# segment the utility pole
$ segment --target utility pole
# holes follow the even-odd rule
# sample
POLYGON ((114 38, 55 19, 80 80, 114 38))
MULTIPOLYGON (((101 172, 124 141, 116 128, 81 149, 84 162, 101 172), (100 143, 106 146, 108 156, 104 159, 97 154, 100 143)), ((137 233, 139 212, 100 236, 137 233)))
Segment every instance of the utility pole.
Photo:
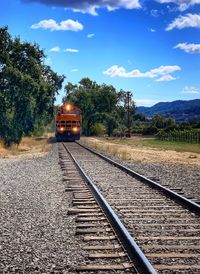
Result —
POLYGON ((127 107, 127 122, 128 132, 127 137, 131 137, 130 122, 130 105, 131 93, 129 90, 127 93, 127 104, 128 102, 127 107))

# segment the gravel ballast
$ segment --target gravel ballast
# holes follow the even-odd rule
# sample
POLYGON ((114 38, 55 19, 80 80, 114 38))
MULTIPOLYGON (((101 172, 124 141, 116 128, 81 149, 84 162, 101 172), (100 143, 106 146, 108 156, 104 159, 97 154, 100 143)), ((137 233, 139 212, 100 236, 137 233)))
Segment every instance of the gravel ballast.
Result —
POLYGON ((75 230, 74 217, 67 216, 67 211, 70 206, 71 198, 71 194, 65 191, 65 185, 62 179, 62 173, 58 161, 57 144, 54 144, 52 150, 44 157, 27 156, 4 159, 0 159, 0 258, 0 273, 75 273, 75 268, 78 262, 82 260, 82 256, 78 250, 80 250, 78 240, 75 236, 75 230))

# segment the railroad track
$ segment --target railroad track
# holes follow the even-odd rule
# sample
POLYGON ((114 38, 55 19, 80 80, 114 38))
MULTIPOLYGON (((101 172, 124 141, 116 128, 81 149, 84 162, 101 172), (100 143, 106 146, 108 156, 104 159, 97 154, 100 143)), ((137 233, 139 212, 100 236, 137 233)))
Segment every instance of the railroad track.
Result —
POLYGON ((122 172, 119 168, 114 166, 75 143, 66 143, 65 145, 88 174, 96 183, 109 203, 117 214, 148 259, 158 273, 200 273, 200 236, 199 205, 185 198, 181 199, 181 195, 175 195, 172 190, 161 189, 156 185, 149 187, 146 183, 144 177, 138 180, 139 176, 136 174, 137 179, 132 177, 130 170, 126 171, 130 174, 122 172))
POLYGON ((63 171, 63 179, 66 183, 66 191, 72 192, 73 199, 72 202, 73 207, 68 212, 68 214, 76 215, 76 234, 82 236, 82 247, 87 253, 84 264, 78 265, 76 270, 79 272, 96 273, 98 270, 98 273, 123 273, 156 273, 156 272, 146 258, 118 218, 106 202, 101 194, 84 172, 70 153, 66 145, 62 146, 59 152, 60 164, 63 171))

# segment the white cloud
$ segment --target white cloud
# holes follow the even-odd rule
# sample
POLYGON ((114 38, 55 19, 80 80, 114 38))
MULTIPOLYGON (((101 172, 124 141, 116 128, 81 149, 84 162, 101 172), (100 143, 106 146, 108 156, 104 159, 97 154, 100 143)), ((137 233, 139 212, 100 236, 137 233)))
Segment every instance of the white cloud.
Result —
POLYGON ((172 76, 170 74, 177 71, 180 71, 181 69, 180 67, 176 65, 172 66, 161 66, 157 68, 152 69, 149 71, 143 72, 139 71, 141 70, 135 69, 129 72, 126 71, 124 67, 120 67, 116 65, 112 66, 102 73, 109 76, 113 78, 113 77, 130 78, 155 78, 155 81, 168 81, 176 79, 172 76))
POLYGON ((150 32, 156 32, 156 30, 152 28, 151 27, 150 32))
POLYGON ((83 30, 83 25, 77 21, 72 20, 70 19, 63 21, 62 21, 59 23, 52 19, 47 19, 49 20, 43 20, 38 23, 32 25, 31 28, 34 29, 43 29, 47 30, 47 29, 51 31, 78 31, 83 30))
POLYGON ((177 44, 174 48, 178 48, 188 53, 200 53, 200 44, 196 44, 192 43, 191 44, 187 43, 181 43, 177 44))
POLYGON ((73 11, 74 12, 86 14, 86 13, 90 14, 94 16, 97 16, 98 14, 96 10, 97 9, 100 7, 96 5, 89 5, 89 6, 82 8, 78 9, 80 8, 74 8, 72 9, 73 11))
POLYGON ((183 11, 187 9, 191 6, 196 4, 200 4, 200 0, 157 0, 157 2, 162 3, 172 3, 177 4, 180 11, 183 11))
POLYGON ((92 15, 97 15, 97 9, 101 8, 105 8, 109 11, 113 11, 113 10, 122 8, 127 9, 134 9, 141 8, 140 0, 92 0, 94 1, 88 0, 38 0, 20 0, 23 2, 37 2, 42 3, 49 6, 61 6, 68 9, 72 9, 75 13, 76 12, 88 13, 92 15))
POLYGON ((164 75, 154 81, 160 82, 165 81, 171 81, 177 79, 171 75, 167 74, 168 75, 164 75))
POLYGON ((92 34, 88 34, 87 37, 90 38, 94 37, 95 34, 91 33, 92 34))
POLYGON ((74 68, 76 69, 72 69, 71 72, 78 72, 78 69, 74 68))
POLYGON ((182 93, 187 94, 200 94, 200 89, 196 87, 192 86, 185 86, 182 91, 182 93))
POLYGON ((58 46, 52 48, 48 51, 51 52, 59 52, 60 51, 60 47, 58 46))
POLYGON ((78 53, 80 51, 77 49, 68 48, 63 51, 66 52, 78 53))
POLYGON ((177 18, 171 23, 168 26, 165 30, 167 31, 171 30, 175 28, 179 29, 188 28, 186 27, 200 28, 200 14, 193 14, 189 13, 184 16, 180 16, 177 18))

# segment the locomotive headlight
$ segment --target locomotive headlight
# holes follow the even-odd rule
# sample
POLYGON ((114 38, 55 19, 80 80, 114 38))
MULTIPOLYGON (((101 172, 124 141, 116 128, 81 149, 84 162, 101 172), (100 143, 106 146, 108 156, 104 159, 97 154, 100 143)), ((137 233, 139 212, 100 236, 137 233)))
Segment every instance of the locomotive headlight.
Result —
POLYGON ((71 104, 66 104, 65 107, 67 111, 70 111, 71 109, 71 104))
POLYGON ((76 127, 74 127, 71 129, 75 132, 79 131, 78 130, 78 128, 76 127))
POLYGON ((63 132, 65 128, 63 127, 61 127, 60 130, 61 131, 63 132))

